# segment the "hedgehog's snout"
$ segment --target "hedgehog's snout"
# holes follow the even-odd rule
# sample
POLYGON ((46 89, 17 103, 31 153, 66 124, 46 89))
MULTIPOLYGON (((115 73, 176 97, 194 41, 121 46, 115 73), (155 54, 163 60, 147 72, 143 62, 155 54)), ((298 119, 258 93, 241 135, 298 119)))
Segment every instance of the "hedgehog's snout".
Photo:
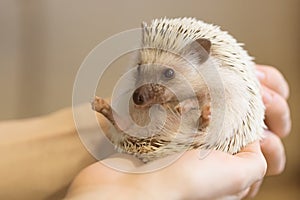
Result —
POLYGON ((138 106, 148 106, 159 103, 163 103, 165 87, 159 84, 145 84, 136 89, 133 94, 132 97, 134 104, 138 106))
POLYGON ((146 97, 145 92, 142 92, 141 88, 139 88, 135 90, 132 97, 133 97, 133 100, 136 105, 143 105, 146 101, 146 97))
POLYGON ((148 105, 153 102, 154 98, 155 95, 153 90, 151 84, 146 84, 141 86, 135 90, 132 97, 135 104, 139 106, 144 106, 148 105))

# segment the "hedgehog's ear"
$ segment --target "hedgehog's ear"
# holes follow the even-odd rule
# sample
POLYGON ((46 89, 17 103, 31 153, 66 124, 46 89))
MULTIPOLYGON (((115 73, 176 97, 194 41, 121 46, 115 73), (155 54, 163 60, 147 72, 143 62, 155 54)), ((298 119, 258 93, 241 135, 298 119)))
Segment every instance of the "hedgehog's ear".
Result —
POLYGON ((211 45, 211 41, 207 39, 201 38, 199 39, 197 39, 196 42, 201 45, 201 46, 203 49, 201 49, 200 52, 200 63, 204 63, 208 58, 210 53, 211 45), (203 52, 203 51, 204 48, 205 52, 203 52))
POLYGON ((202 38, 196 40, 204 49, 207 53, 208 55, 210 52, 211 44, 210 40, 202 38))

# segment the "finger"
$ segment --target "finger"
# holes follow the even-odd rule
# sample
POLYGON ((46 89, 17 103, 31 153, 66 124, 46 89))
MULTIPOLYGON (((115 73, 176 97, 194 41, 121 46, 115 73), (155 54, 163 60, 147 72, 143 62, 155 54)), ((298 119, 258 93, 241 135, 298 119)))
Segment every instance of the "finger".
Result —
POLYGON ((167 167, 158 172, 166 172, 167 176, 166 180, 171 180, 167 183, 173 188, 184 191, 184 195, 195 195, 203 199, 207 198, 212 199, 222 196, 226 196, 235 195, 245 190, 255 182, 263 178, 267 167, 265 159, 261 151, 259 141, 246 146, 241 152, 233 156, 229 154, 219 151, 211 151, 204 159, 203 157, 199 158, 199 150, 188 151, 173 164, 167 167), (174 174, 180 174, 176 181, 174 179, 174 174), (214 190, 210 190, 212 185, 214 186, 214 190), (222 183, 218 181, 222 179, 222 183))
POLYGON ((275 92, 265 87, 263 87, 263 100, 266 107, 265 116, 265 122, 269 129, 280 137, 284 137, 288 135, 291 129, 291 125, 290 112, 289 107, 285 99, 279 95, 275 92))
POLYGON ((260 152, 260 147, 258 142, 254 142, 254 143, 248 145, 242 149, 239 153, 234 156, 235 158, 239 158, 241 159, 237 159, 236 163, 234 163, 235 167, 231 167, 234 169, 235 173, 234 177, 241 178, 239 181, 233 183, 236 183, 230 187, 237 189, 235 194, 234 192, 235 199, 241 199, 245 197, 250 192, 251 188, 250 186, 263 179, 264 176, 266 172, 267 166, 266 161, 261 151, 260 152), (243 177, 240 175, 242 174, 246 175, 243 177), (239 169, 243 169, 244 170, 239 170, 239 169))
POLYGON ((246 173, 252 173, 253 179, 251 184, 263 178, 266 172, 267 168, 267 164, 265 158, 262 153, 259 142, 254 142, 250 144, 249 144, 245 147, 238 153, 233 157, 238 157, 243 159, 239 161, 235 164, 238 165, 238 164, 245 165, 244 169, 246 173), (256 166, 256 167, 253 166, 254 162, 256 166), (255 178, 254 174, 258 175, 255 178))
POLYGON ((286 159, 284 147, 282 143, 280 138, 276 135, 266 130, 265 134, 265 138, 260 142, 262 152, 265 157, 267 162, 267 166, 268 166, 266 175, 277 175, 283 172, 283 171, 285 167, 286 159))
POLYGON ((262 85, 263 85, 273 90, 286 99, 289 97, 289 88, 288 84, 283 76, 276 68, 268 66, 258 65, 257 65, 256 69, 256 73, 258 78, 262 85))
POLYGON ((264 180, 260 180, 256 182, 251 186, 249 191, 247 192, 249 193, 242 198, 254 198, 257 194, 263 181, 264 180))
POLYGON ((250 144, 245 147, 238 153, 234 156, 235 160, 228 167, 231 167, 232 171, 231 184, 227 185, 231 187, 231 191, 235 193, 232 194, 246 195, 247 191, 252 184, 263 178, 266 172, 267 166, 266 161, 262 153, 258 141, 250 144))

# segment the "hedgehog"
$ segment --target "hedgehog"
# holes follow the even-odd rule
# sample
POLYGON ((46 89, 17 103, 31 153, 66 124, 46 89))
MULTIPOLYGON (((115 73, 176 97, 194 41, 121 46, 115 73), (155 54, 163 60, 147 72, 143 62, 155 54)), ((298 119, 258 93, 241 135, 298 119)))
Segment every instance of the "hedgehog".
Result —
POLYGON ((142 23, 142 36, 141 47, 138 51, 134 73, 135 88, 132 93, 129 104, 130 120, 122 118, 104 99, 96 96, 92 103, 92 108, 106 117, 115 129, 105 134, 114 145, 118 151, 133 155, 145 162, 193 149, 218 150, 232 154, 236 154, 246 145, 262 138, 264 126, 264 113, 265 109, 263 104, 260 85, 255 74, 255 64, 252 57, 242 48, 243 44, 239 43, 229 34, 218 26, 206 23, 194 18, 177 18, 171 19, 164 18, 152 20, 150 24, 142 23), (133 120, 135 126, 131 125, 133 120))

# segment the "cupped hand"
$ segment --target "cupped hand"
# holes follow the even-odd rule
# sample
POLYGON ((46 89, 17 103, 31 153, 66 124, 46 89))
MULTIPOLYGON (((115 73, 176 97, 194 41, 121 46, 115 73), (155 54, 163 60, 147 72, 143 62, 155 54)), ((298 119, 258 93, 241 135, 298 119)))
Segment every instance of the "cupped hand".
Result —
POLYGON ((268 66, 258 65, 256 70, 262 75, 258 76, 263 88, 263 100, 266 108, 265 117, 265 122, 268 128, 265 139, 261 143, 262 151, 266 158, 268 165, 267 175, 275 175, 280 173, 284 170, 285 162, 285 157, 284 148, 280 138, 286 137, 290 133, 291 129, 291 125, 290 110, 288 105, 287 100, 289 96, 289 89, 287 81, 285 80, 283 76, 276 68, 268 66))
MULTIPOLYGON (((84 170, 77 176, 69 190, 67 198, 84 199, 99 199, 103 198, 126 199, 218 199, 222 198, 239 199, 243 197, 248 193, 250 186, 264 177, 266 170, 266 162, 262 153, 258 142, 250 144, 239 153, 234 156, 218 151, 212 151, 202 160, 198 150, 188 151, 175 162, 169 166, 150 173, 137 174, 120 172, 110 168, 100 163, 95 163, 84 170)), ((159 165, 160 159, 137 168, 153 168, 159 165)), ((132 159, 132 162, 138 162, 133 158, 127 158, 123 164, 128 164, 128 159, 132 159)), ((120 162, 121 158, 115 158, 109 162, 120 162)))
MULTIPOLYGON (((276 68, 269 66, 261 65, 257 65, 256 68, 257 76, 262 86, 262 90, 263 100, 266 108, 265 117, 265 122, 267 126, 268 130, 265 130, 265 137, 260 143, 262 151, 266 159, 268 167, 266 175, 276 175, 282 173, 285 167, 286 159, 284 148, 281 138, 286 137, 290 133, 291 129, 291 125, 290 110, 288 105, 287 100, 289 96, 289 87, 287 82, 283 76, 276 68)), ((252 186, 249 192, 248 196, 252 197, 256 195, 258 191, 262 181, 259 181, 252 186)))

